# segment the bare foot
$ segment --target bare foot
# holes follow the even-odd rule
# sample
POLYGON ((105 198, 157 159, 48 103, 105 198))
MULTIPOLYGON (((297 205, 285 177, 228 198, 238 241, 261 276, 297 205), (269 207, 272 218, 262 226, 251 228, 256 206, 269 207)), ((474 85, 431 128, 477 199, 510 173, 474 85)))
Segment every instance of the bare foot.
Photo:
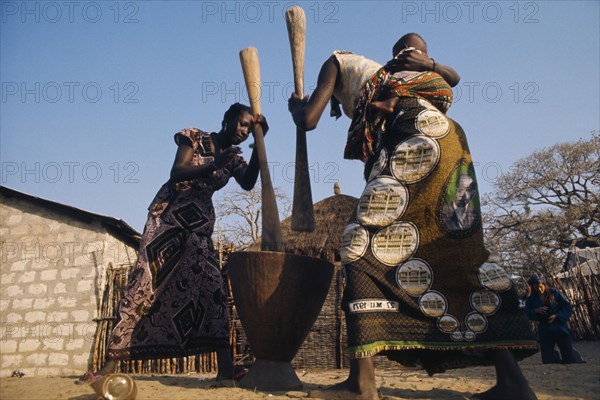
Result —
POLYGON ((537 400, 536 396, 532 389, 528 386, 518 386, 514 385, 516 386, 504 387, 495 386, 484 392, 473 395, 470 399, 487 400, 503 400, 507 399, 516 400, 537 400))
POLYGON ((233 380, 238 381, 242 379, 248 372, 248 370, 244 368, 236 366, 232 369, 226 373, 223 373, 219 372, 216 377, 215 379, 218 381, 227 380, 233 380))
POLYGON ((91 384, 105 377, 105 375, 98 372, 88 371, 87 371, 76 380, 74 383, 78 385, 91 384))
POLYGON ((308 392, 308 398, 313 398, 329 400, 379 400, 380 397, 376 389, 366 391, 352 390, 349 386, 347 381, 344 381, 329 388, 321 390, 312 390, 308 392))
POLYGON ((102 379, 107 375, 116 372, 117 365, 115 361, 111 360, 106 362, 103 368, 95 372, 91 371, 87 371, 74 383, 79 385, 86 384, 91 384, 102 379))

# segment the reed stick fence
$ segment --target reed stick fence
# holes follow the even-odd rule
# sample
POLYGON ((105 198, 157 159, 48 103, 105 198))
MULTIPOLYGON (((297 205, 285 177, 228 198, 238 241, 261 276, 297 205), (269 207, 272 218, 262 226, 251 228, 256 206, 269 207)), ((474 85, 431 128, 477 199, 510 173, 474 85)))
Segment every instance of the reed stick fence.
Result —
MULTIPOLYGON (((295 368, 348 368, 349 360, 345 348, 345 319, 341 307, 342 282, 339 268, 336 268, 336 273, 322 311, 303 345, 292 363, 295 368)), ((564 293, 573 306, 574 314, 570 321, 573 340, 600 340, 600 274, 584 274, 581 268, 573 268, 559 278, 548 274, 542 274, 548 283, 564 293)), ((93 371, 100 369, 104 361, 112 329, 115 322, 118 304, 126 287, 132 266, 123 264, 115 265, 109 264, 98 318, 94 319, 97 323, 93 347, 92 364, 93 371)), ((119 365, 119 371, 127 373, 142 374, 179 374, 192 372, 207 373, 217 372, 216 353, 212 352, 185 357, 164 359, 121 361, 119 365)), ((224 279, 228 296, 228 307, 230 322, 230 342, 233 360, 236 365, 249 366, 253 363, 254 357, 235 307, 228 279, 224 279)), ((376 365, 387 365, 387 360, 376 358, 376 365)), ((220 262, 224 262, 227 256, 220 253, 220 262)))

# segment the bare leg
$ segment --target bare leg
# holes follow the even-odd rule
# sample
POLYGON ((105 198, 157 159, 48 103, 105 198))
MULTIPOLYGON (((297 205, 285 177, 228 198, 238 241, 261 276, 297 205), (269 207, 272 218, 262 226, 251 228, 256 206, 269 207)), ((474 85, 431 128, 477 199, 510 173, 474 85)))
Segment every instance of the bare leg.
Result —
POLYGON ((490 400, 513 399, 518 400, 537 400, 537 397, 529 385, 512 353, 508 350, 496 350, 489 353, 494 362, 497 381, 495 386, 484 392, 473 395, 471 399, 490 400))
POLYGON ((308 393, 308 398, 331 399, 374 400, 379 399, 376 386, 374 366, 372 357, 367 358, 357 359, 350 360, 350 369, 349 376, 345 381, 335 385, 330 388, 323 390, 313 390, 308 393))
POLYGON ((103 367, 96 373, 104 375, 110 374, 116 372, 117 368, 117 362, 114 360, 107 360, 103 367))
POLYGON ((233 379, 234 375, 234 366, 229 349, 227 348, 220 348, 216 350, 217 356, 218 371, 217 372, 217 379, 233 379))

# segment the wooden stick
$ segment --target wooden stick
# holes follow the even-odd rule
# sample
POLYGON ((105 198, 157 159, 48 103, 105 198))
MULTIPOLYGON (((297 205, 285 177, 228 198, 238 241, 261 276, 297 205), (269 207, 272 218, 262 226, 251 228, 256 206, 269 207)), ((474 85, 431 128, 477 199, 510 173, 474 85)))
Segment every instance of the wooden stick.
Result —
MULTIPOLYGON (((278 212, 277 205, 269 171, 263 136, 262 128, 260 124, 256 124, 254 133, 255 141, 255 147, 257 152, 260 170, 262 193, 262 230, 261 247, 263 251, 282 251, 281 231, 278 212)), ((239 54, 245 82, 247 89, 253 114, 256 116, 260 114, 260 69, 258 57, 258 52, 256 48, 246 48, 241 50, 239 54)))
MULTIPOLYGON (((292 214, 292 229, 296 231, 313 231, 315 228, 315 224, 312 195, 308 164, 306 134, 304 130, 296 128, 296 150, 295 169, 294 192, 292 214)), ((304 63, 306 20, 304 10, 298 6, 292 6, 286 12, 286 21, 291 51, 294 77, 295 93, 301 98, 303 97, 304 75, 304 63)))

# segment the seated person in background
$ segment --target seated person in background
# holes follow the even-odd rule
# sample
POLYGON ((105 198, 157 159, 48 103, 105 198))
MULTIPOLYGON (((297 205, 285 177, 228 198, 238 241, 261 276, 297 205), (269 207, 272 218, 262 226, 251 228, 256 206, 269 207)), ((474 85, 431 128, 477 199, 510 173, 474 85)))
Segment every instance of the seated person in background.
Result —
POLYGON ((538 333, 541 350, 542 361, 544 364, 551 363, 561 363, 565 364, 576 363, 584 363, 579 353, 573 348, 571 332, 568 325, 568 321, 573 314, 573 308, 565 296, 556 289, 547 285, 544 279, 534 274, 527 282, 531 290, 531 294, 526 301, 526 308, 528 318, 533 321, 538 321, 538 333), (557 344, 560 351, 560 358, 554 349, 557 344))

